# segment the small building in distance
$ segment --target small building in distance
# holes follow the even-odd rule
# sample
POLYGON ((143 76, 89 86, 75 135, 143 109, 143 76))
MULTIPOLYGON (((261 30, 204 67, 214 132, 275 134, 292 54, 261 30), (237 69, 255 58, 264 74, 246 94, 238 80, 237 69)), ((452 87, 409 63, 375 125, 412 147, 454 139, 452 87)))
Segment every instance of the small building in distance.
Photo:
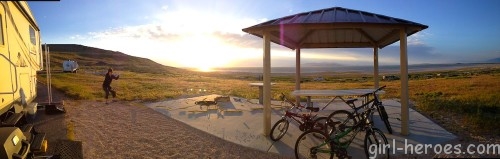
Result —
POLYGON ((317 77, 312 80, 314 81, 324 81, 326 80, 322 77, 317 77))
POLYGON ((399 80, 400 78, 394 75, 385 75, 387 76, 383 76, 382 79, 388 81, 395 80, 399 80))

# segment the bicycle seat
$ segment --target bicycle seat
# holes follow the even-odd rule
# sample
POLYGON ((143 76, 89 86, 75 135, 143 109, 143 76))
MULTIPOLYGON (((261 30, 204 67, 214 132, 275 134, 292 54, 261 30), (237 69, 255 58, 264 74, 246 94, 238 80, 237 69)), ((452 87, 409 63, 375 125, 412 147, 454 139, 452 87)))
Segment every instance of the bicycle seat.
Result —
POLYGON ((350 99, 345 102, 346 103, 349 105, 354 104, 354 102, 358 100, 357 98, 353 99, 350 99))
POLYGON ((318 112, 319 110, 319 108, 317 107, 307 107, 305 108, 313 112, 318 112))

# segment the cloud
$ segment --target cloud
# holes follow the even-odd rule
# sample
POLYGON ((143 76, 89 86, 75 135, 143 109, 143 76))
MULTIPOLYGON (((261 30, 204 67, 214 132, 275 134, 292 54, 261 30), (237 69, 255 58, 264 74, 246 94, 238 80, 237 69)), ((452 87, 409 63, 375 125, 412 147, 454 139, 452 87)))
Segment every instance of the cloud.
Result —
MULTIPOLYGON (((241 29, 266 21, 266 18, 254 19, 221 14, 214 12, 201 12, 193 9, 185 8, 178 9, 162 5, 160 11, 156 14, 147 16, 150 21, 146 24, 112 28, 88 33, 84 35, 74 35, 70 39, 86 41, 84 45, 119 51, 135 56, 149 58, 166 65, 179 67, 209 65, 212 67, 228 65, 237 66, 262 66, 262 52, 263 42, 261 38, 245 33, 241 29), (203 60, 215 61, 207 65, 203 60)), ((305 49, 301 50, 302 63, 337 63, 345 65, 373 65, 373 49, 338 49, 305 49)), ((433 48, 425 43, 426 39, 432 35, 425 32, 420 32, 409 37, 408 42, 409 59, 410 63, 429 63, 438 62, 444 57, 435 53, 433 48)), ((273 66, 295 66, 295 51, 276 44, 272 43, 272 60, 273 66)), ((399 43, 396 43, 379 51, 379 61, 383 64, 399 64, 399 43)))
POLYGON ((81 40, 86 39, 86 37, 79 34, 75 35, 68 37, 73 40, 81 40))
POLYGON ((119 27, 87 33, 86 35, 73 36, 72 39, 84 41, 82 44, 105 49, 120 51, 134 56, 138 56, 152 59, 163 64, 178 67, 208 67, 223 66, 234 61, 244 61, 250 59, 258 59, 262 54, 254 48, 261 48, 262 42, 260 38, 245 33, 240 29, 247 27, 265 19, 257 20, 219 15, 208 13, 197 12, 189 9, 179 10, 173 10, 168 7, 161 7, 164 9, 160 13, 150 16, 151 21, 147 24, 119 27), (206 60, 213 61, 209 63, 205 62, 206 60))
MULTIPOLYGON (((220 39, 225 43, 229 45, 231 45, 243 48, 247 48, 258 49, 262 50, 263 48, 263 39, 259 37, 249 34, 236 34, 230 33, 214 32, 212 35, 220 39)), ((271 48, 274 50, 288 51, 292 49, 290 49, 285 47, 274 43, 271 43, 271 48)))
POLYGON ((121 38, 144 39, 160 40, 161 41, 175 40, 179 38, 180 34, 174 34, 164 31, 165 29, 160 25, 152 24, 148 24, 146 25, 132 26, 116 28, 113 28, 106 30, 98 32, 89 32, 87 35, 89 39, 96 40, 106 39, 121 38))
POLYGON ((214 32, 213 35, 214 36, 220 39, 225 43, 231 45, 239 47, 252 48, 262 48, 262 39, 258 37, 248 34, 242 34, 244 35, 238 34, 227 33, 219 32, 214 32))
POLYGON ((407 38, 407 45, 424 45, 426 44, 425 41, 433 36, 431 34, 424 30, 425 31, 418 32, 408 37, 407 38))
POLYGON ((170 7, 167 5, 165 5, 161 7, 162 10, 166 10, 170 7))
MULTIPOLYGON (((408 56, 408 60, 409 64, 435 63, 449 63, 454 62, 455 59, 453 57, 449 57, 441 53, 437 53, 435 48, 431 46, 423 44, 413 44, 408 46, 407 50, 408 56)), ((400 46, 389 46, 380 50, 379 53, 380 61, 389 64, 400 64, 400 46)))

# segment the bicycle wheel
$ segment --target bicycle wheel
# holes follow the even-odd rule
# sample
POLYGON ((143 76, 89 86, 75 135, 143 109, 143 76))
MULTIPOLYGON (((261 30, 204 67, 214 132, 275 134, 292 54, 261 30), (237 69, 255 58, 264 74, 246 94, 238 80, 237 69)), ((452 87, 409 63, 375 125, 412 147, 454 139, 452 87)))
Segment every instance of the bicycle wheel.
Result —
POLYGON ((390 134, 392 134, 392 128, 388 120, 388 115, 386 111, 384 106, 380 104, 378 106, 377 104, 377 109, 379 114, 387 129, 390 134))
POLYGON ((334 130, 326 124, 334 122, 332 121, 328 122, 327 123, 328 119, 327 117, 320 117, 316 119, 315 120, 313 125, 313 129, 320 130, 324 132, 326 134, 332 134, 330 133, 334 130))
POLYGON ((383 132, 379 129, 375 128, 367 129, 364 141, 364 145, 365 153, 367 158, 386 159, 390 158, 389 157, 390 151, 388 142, 386 137, 383 132))
POLYGON ((271 140, 276 141, 280 140, 286 133, 288 129, 289 125, 289 121, 283 118, 284 119, 281 119, 274 124, 271 130, 270 135, 271 140))
POLYGON ((336 131, 342 132, 345 131, 346 128, 353 127, 355 124, 356 126, 357 121, 352 113, 348 111, 344 110, 339 110, 335 111, 331 114, 328 117, 327 127, 331 129, 330 134, 336 131), (342 127, 338 127, 341 126, 342 124, 342 127))
POLYGON ((310 158, 318 159, 325 158, 333 159, 333 154, 331 153, 331 149, 330 145, 326 139, 328 139, 326 134, 323 133, 323 131, 317 130, 312 129, 312 130, 302 133, 298 138, 295 145, 295 156, 297 159, 310 158), (318 136, 323 136, 319 139, 318 136))

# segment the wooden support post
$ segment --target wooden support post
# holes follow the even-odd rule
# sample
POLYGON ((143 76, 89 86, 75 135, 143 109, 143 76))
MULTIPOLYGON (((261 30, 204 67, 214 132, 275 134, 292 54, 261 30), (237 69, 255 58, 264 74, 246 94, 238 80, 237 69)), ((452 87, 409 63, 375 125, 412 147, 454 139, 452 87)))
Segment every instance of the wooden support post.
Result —
POLYGON ((270 134, 271 126, 271 109, 270 105, 271 95, 271 75, 270 44, 270 37, 269 33, 266 32, 263 37, 264 41, 263 42, 264 47, 263 54, 263 85, 263 107, 264 107, 263 112, 263 116, 264 124, 263 122, 264 130, 264 135, 267 136, 270 134))
POLYGON ((404 135, 408 135, 410 134, 409 129, 409 107, 408 76, 408 65, 407 44, 407 39, 406 28, 402 28, 400 31, 400 71, 401 79, 400 77, 401 85, 401 102, 400 100, 401 106, 401 134, 404 135))
POLYGON ((378 53, 378 48, 376 45, 374 48, 374 88, 377 89, 380 87, 379 84, 379 70, 378 53))
MULTIPOLYGON (((301 80, 301 71, 300 54, 300 48, 296 48, 296 68, 295 83, 296 81, 295 86, 295 90, 300 90, 301 80)), ((300 96, 296 96, 295 99, 296 97, 296 104, 299 105, 300 105, 300 96)))

